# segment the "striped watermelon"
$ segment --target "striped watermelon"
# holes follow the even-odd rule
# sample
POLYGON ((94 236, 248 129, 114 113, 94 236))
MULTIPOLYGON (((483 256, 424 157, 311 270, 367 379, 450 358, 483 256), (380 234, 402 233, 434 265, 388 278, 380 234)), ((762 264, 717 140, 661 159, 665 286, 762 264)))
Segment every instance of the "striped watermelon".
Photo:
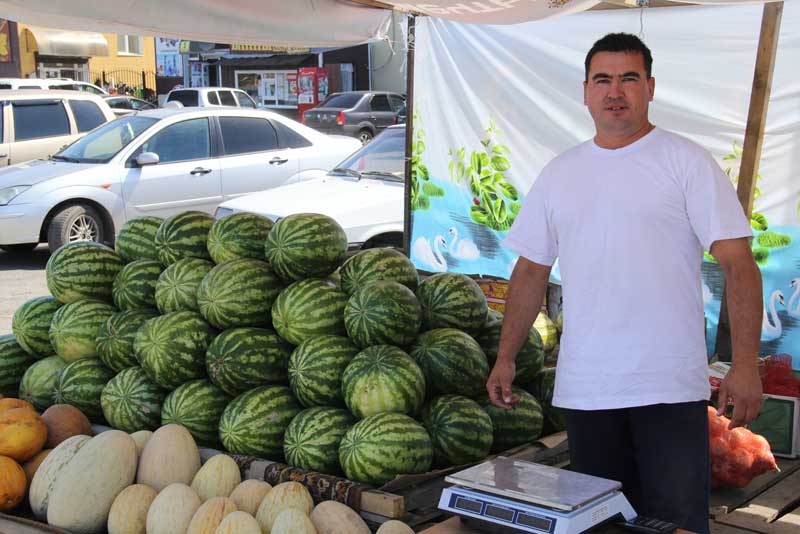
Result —
POLYGON ((285 342, 271 330, 260 328, 247 327, 227 330, 216 337, 209 347, 206 354, 206 367, 210 380, 229 395, 235 396, 255 387, 272 383, 287 383, 287 367, 292 350, 292 346, 285 342))
POLYGON ((14 335, 9 334, 7 335, 0 335, 0 392, 3 396, 16 397, 20 387, 20 383, 26 371, 35 361, 33 357, 25 351, 17 341, 14 335))
POLYGON ((310 213, 290 215, 278 221, 268 234, 265 245, 265 255, 270 264, 278 275, 286 281, 295 281, 310 278, 322 278, 335 271, 346 257, 348 242, 345 232, 335 220, 325 215, 310 213))
POLYGON ((205 353, 216 333, 198 314, 191 312, 177 312, 147 320, 136 333, 134 340, 134 351, 139 362, 150 378, 163 388, 174 389, 188 380, 205 377, 205 353))
POLYGON ((422 307, 424 323, 428 329, 451 327, 470 332, 477 330, 485 324, 488 312, 488 305, 484 294, 475 281, 462 274, 445 272, 434 275, 424 280, 420 285, 417 293, 422 307))
POLYGON ((159 261, 152 260, 136 260, 124 266, 113 282, 112 294, 115 305, 123 311, 146 308, 156 308, 155 293, 156 284, 163 269, 159 261))
POLYGON ((319 406, 343 406, 344 402, 341 392, 341 379, 344 371, 359 350, 348 338, 334 335, 326 335, 308 339, 295 348, 290 357, 288 371, 291 388, 298 400, 306 407, 319 406))
POLYGON ((297 345, 307 339, 322 335, 343 335, 345 331, 343 314, 347 301, 347 296, 321 280, 310 279, 297 282, 290 285, 279 294, 272 307, 272 320, 274 328, 281 337, 293 344, 297 345))
POLYGON ((355 422, 351 414, 342 408, 324 407, 313 407, 302 411, 294 418, 287 428, 284 438, 284 452, 286 460, 290 465, 304 469, 328 474, 337 475, 342 472, 339 464, 338 451, 340 443, 345 434, 355 422))
POLYGON ((173 423, 184 426, 198 442, 210 445, 216 445, 220 442, 218 431, 219 421, 225 408, 232 399, 207 379, 199 379, 187 382, 168 394, 162 406, 161 421, 162 425, 173 423))
POLYGON ((433 446, 429 435, 422 425, 407 415, 396 413, 379 413, 358 422, 346 433, 340 445, 339 452, 340 463, 348 479, 376 486, 380 486, 393 479, 398 475, 424 473, 430 469, 433 458, 433 446))
MULTIPOLYGON (((527 384, 537 375, 542 368, 544 360, 544 353, 541 340, 537 331, 531 327, 525 342, 515 358, 516 369, 515 384, 527 384)), ((475 338, 483 350, 488 360, 491 369, 496 361, 502 326, 502 319, 498 320, 488 321, 486 325, 480 329, 475 338)))
POLYGON ((345 261, 340 270, 341 282, 341 289, 350 296, 357 289, 370 282, 379 280, 394 281, 406 286, 412 291, 417 291, 419 280, 417 271, 407 256, 392 248, 375 248, 361 251, 345 261))
POLYGON ((184 258, 174 263, 165 269, 159 277, 156 284, 155 299, 158 310, 163 314, 181 311, 192 311, 199 312, 199 307, 197 303, 197 290, 204 277, 215 266, 211 261, 195 258, 184 258))
POLYGON ((164 398, 165 392, 149 379, 141 367, 131 367, 122 371, 107 383, 101 394, 101 403, 102 411, 106 419, 111 426, 129 433, 141 430, 154 430, 159 426, 161 418, 161 405, 164 398))
POLYGON ((158 313, 154 310, 146 309, 128 311, 115 313, 104 322, 99 328, 96 340, 97 353, 103 364, 116 372, 131 367, 139 365, 133 349, 134 338, 138 330, 147 320, 157 317, 158 313))
POLYGON ((268 325, 270 321, 270 309, 276 298, 283 288, 283 284, 264 261, 246 258, 233 260, 217 265, 204 277, 197 290, 197 302, 201 313, 211 325, 221 329, 239 326, 251 326, 268 325))
POLYGON ((54 403, 54 391, 61 371, 67 364, 63 359, 57 356, 50 356, 34 363, 27 369, 22 377, 19 389, 19 398, 28 401, 39 411, 43 411, 54 403))
POLYGON ((422 406, 425 398, 425 376, 415 361, 399 348, 388 345, 380 345, 370 347, 357 354, 345 370, 342 377, 342 392, 346 404, 356 418, 363 418, 382 412, 393 412, 409 414, 416 414, 422 406))
POLYGON ((29 300, 16 309, 12 319, 12 331, 21 347, 28 353, 37 358, 43 358, 54 354, 54 348, 50 342, 49 331, 53 315, 63 304, 53 297, 40 297, 29 300))
POLYGON ((520 399, 510 410, 493 405, 486 394, 477 401, 491 418, 494 431, 493 438, 492 452, 501 452, 525 444, 531 443, 540 437, 544 420, 541 405, 530 393, 516 386, 512 386, 512 394, 520 399))
POLYGON ((438 466, 445 467, 452 465, 460 465, 481 460, 489 454, 493 439, 493 428, 491 419, 478 403, 466 397, 453 394, 438 396, 425 406, 422 413, 422 421, 432 439, 435 461, 438 466))
POLYGON ((407 287, 397 282, 389 281, 374 281, 356 290, 348 300, 344 312, 344 322, 348 335, 358 347, 365 348, 369 346, 387 344, 399 346, 408 346, 417 336, 421 323, 421 307, 414 293, 407 287))
POLYGON ((186 211, 165 219, 158 229, 155 236, 155 243, 159 260, 163 265, 168 266, 183 258, 191 257, 206 259, 210 259, 207 247, 207 236, 214 221, 213 217, 205 213, 197 211, 186 211))
POLYGON ((96 422, 102 420, 101 397, 102 392, 107 383, 114 377, 114 372, 103 365, 98 359, 90 358, 85 358, 67 364, 62 370, 57 381, 54 396, 54 404, 69 404, 77 408, 91 420, 96 422))
POLYGON ((260 386, 238 396, 225 408, 219 423, 219 435, 226 450, 234 453, 251 455, 276 461, 283 459, 283 439, 285 431, 292 420, 302 409, 286 386, 260 386))
POLYGON ((155 245, 155 238, 157 231, 164 220, 158 217, 146 216, 129 220, 122 227, 115 241, 115 251, 127 262, 138 260, 158 260, 157 249, 155 245))
POLYGON ((410 348, 409 353, 420 366, 431 388, 441 393, 456 393, 468 396, 474 396, 484 391, 489 372, 489 366, 485 355, 476 341, 466 333, 452 328, 441 328, 422 333, 410 348))
POLYGON ((545 417, 545 427, 551 433, 562 431, 566 429, 566 425, 563 414, 559 408, 552 406, 552 400, 554 392, 556 376, 556 367, 548 367, 542 369, 525 389, 537 399, 542 407, 545 417))
POLYGON ((116 311, 113 307, 106 303, 95 300, 79 300, 63 306, 54 315, 52 320, 49 334, 51 343, 56 353, 69 363, 82 358, 97 358, 97 350, 96 339, 100 328, 116 311))
POLYGON ((264 260, 264 245, 267 237, 273 225, 273 221, 266 217, 251 213, 241 212, 227 215, 215 221, 210 230, 208 236, 207 247, 211 257, 215 263, 219 264, 236 259, 247 258, 264 260))
POLYGON ((113 250, 106 246, 95 242, 77 242, 63 246, 50 256, 46 266, 46 279, 48 288, 51 294, 62 303, 69 303, 84 299, 96 299, 108 301, 112 300, 112 282, 124 265, 122 258, 113 250))

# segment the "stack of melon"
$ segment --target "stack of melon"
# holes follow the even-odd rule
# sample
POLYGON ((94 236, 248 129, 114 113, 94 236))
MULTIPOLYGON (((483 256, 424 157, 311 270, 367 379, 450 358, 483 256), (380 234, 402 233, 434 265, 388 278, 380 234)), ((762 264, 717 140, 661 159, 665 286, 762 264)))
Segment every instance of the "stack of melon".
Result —
MULTIPOLYGON (((490 405, 484 385, 496 355, 503 316, 490 311, 478 285, 464 275, 443 272, 419 282, 418 272, 406 257, 392 249, 370 249, 347 259, 347 238, 339 224, 320 214, 291 215, 275 223, 258 215, 238 213, 216 220, 200 212, 186 212, 163 220, 149 216, 129 221, 121 230, 114 250, 96 243, 74 243, 56 251, 47 264, 47 280, 52 296, 27 301, 14 315, 13 335, 0 340, 0 384, 12 391, 21 381, 20 394, 42 409, 55 402, 74 405, 92 419, 128 432, 155 429, 162 424, 177 423, 187 428, 197 442, 324 472, 379 486, 399 474, 426 472, 432 467, 480 461, 491 451, 500 451, 538 439, 545 419, 540 401, 520 386, 513 390, 520 400, 510 412, 490 405)), ((543 351, 541 336, 532 328, 517 361, 517 385, 552 395, 552 382, 541 378, 543 351)))

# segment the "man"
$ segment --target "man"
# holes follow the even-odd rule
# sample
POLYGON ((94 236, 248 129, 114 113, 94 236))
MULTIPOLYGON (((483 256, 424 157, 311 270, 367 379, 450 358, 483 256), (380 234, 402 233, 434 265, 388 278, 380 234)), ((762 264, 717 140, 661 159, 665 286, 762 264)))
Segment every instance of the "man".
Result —
POLYGON ((687 139, 654 126, 647 118, 655 87, 650 50, 636 37, 628 34, 609 34, 595 43, 585 59, 584 101, 596 126, 596 136, 559 156, 544 167, 503 245, 521 255, 512 275, 497 361, 486 385, 493 404, 510 409, 515 401, 510 388, 515 372, 514 360, 538 312, 552 264, 558 256, 562 277, 564 324, 553 404, 563 409, 570 442, 571 465, 578 471, 623 482, 623 491, 639 514, 667 520, 694 532, 708 534, 709 452, 707 401, 709 397, 700 274, 703 248, 710 250, 724 271, 733 337, 733 366, 721 388, 719 409, 734 400, 733 426, 743 425, 755 418, 761 406, 761 385, 756 366, 762 309, 761 280, 749 246, 750 227, 729 181, 708 152, 687 139))

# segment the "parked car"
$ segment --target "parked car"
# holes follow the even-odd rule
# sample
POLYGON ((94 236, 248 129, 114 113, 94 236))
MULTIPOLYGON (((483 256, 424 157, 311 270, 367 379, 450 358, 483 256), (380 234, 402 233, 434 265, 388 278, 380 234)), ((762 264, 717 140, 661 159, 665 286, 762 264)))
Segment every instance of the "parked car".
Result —
POLYGON ((277 114, 261 110, 184 108, 148 110, 120 118, 97 129, 50 158, 12 166, 0 170, 0 248, 21 250, 32 249, 40 242, 47 242, 51 251, 69 242, 88 240, 111 243, 124 222, 132 218, 147 215, 166 217, 188 209, 211 213, 223 201, 283 184, 300 172, 315 169, 330 169, 341 159, 359 148, 358 140, 327 136, 277 114))
POLYGON ((307 212, 323 213, 335 219, 345 230, 351 250, 378 247, 403 247, 405 126, 392 126, 377 136, 375 140, 345 159, 329 172, 309 171, 299 174, 290 184, 224 202, 217 208, 215 216, 219 218, 234 212, 249 212, 264 215, 275 221, 292 214, 307 212))
POLYGON ((103 98, 116 116, 122 116, 145 110, 155 109, 158 107, 153 104, 144 100, 135 97, 124 95, 110 95, 103 98))
POLYGON ((99 97, 91 94, 72 91, 38 90, 13 90, 0 92, 0 119, 2 126, 2 138, 0 138, 0 166, 4 166, 50 156, 96 127, 116 118, 109 106, 99 97))
POLYGON ((164 104, 175 101, 179 102, 185 107, 208 107, 221 106, 251 108, 256 109, 257 105, 247 93, 238 89, 219 87, 197 87, 193 88, 174 89, 169 92, 164 100, 164 104))
POLYGON ((381 131, 391 125, 398 123, 398 114, 405 106, 405 97, 397 93, 374 91, 355 91, 330 94, 319 106, 306 111, 303 116, 303 123, 324 133, 334 133, 357 137, 364 144, 368 143, 381 131))
POLYGON ((8 90, 27 89, 73 90, 86 92, 100 96, 109 94, 104 89, 93 84, 86 82, 60 78, 52 79, 28 78, 0 78, 0 89, 8 90))

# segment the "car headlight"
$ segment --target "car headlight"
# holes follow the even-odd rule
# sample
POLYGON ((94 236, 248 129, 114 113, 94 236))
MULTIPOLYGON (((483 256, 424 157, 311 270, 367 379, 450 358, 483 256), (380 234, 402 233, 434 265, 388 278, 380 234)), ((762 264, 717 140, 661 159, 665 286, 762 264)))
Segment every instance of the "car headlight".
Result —
POLYGON ((229 214, 233 213, 233 209, 221 207, 217 207, 214 215, 215 219, 220 219, 225 216, 229 214))
POLYGON ((21 186, 14 186, 10 187, 0 190, 0 206, 7 205, 12 200, 23 192, 30 188, 32 186, 25 185, 21 186))

